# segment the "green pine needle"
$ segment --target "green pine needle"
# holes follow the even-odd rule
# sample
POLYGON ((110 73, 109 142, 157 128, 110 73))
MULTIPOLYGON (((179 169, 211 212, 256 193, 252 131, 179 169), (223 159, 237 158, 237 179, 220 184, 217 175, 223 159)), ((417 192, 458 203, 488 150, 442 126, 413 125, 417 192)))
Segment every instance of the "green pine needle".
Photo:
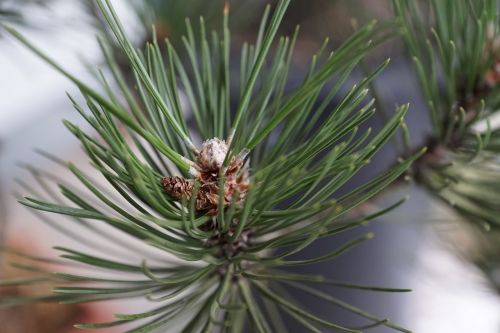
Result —
MULTIPOLYGON (((65 215, 72 219, 63 227, 39 212, 44 221, 89 249, 83 250, 56 247, 67 266, 59 273, 44 272, 31 279, 3 280, 2 285, 30 284, 50 280, 57 285, 53 294, 29 297, 3 297, 0 304, 9 306, 41 301, 53 301, 67 304, 142 297, 152 303, 152 307, 130 314, 115 314, 115 320, 104 323, 75 325, 80 328, 101 329, 125 324, 133 333, 168 329, 173 322, 184 324, 184 332, 241 332, 246 325, 260 332, 272 332, 278 325, 266 309, 279 315, 286 314, 311 331, 320 332, 318 326, 353 333, 361 330, 324 319, 299 306, 275 285, 293 286, 350 311, 371 322, 365 329, 382 325, 403 332, 407 331, 388 320, 376 317, 331 296, 322 295, 306 285, 319 283, 340 287, 375 291, 404 292, 408 289, 362 286, 350 281, 340 282, 324 276, 289 274, 285 266, 314 264, 330 260, 373 237, 371 233, 338 246, 332 251, 302 261, 289 258, 322 237, 328 237, 360 226, 399 206, 404 200, 378 212, 363 216, 345 215, 380 192, 403 174, 425 151, 420 151, 355 189, 346 192, 344 185, 358 173, 401 127, 408 105, 399 108, 379 131, 361 130, 375 112, 366 88, 388 64, 387 60, 357 84, 346 89, 345 83, 350 74, 373 47, 386 39, 386 28, 372 23, 360 29, 332 53, 326 42, 312 59, 306 77, 298 87, 289 90, 287 82, 297 36, 275 38, 290 1, 281 0, 271 14, 270 6, 266 9, 255 45, 246 44, 242 47, 239 78, 232 73, 229 52, 231 46, 228 7, 222 13, 222 33, 212 32, 209 39, 202 19, 197 33, 189 23, 181 58, 177 45, 155 39, 141 52, 131 44, 109 0, 97 0, 98 5, 122 52, 126 55, 135 81, 132 88, 127 84, 114 56, 110 40, 98 39, 112 76, 99 75, 103 92, 91 88, 45 54, 14 29, 5 27, 10 34, 78 86, 87 105, 80 105, 70 96, 74 108, 95 130, 89 134, 67 120, 63 123, 79 141, 100 180, 85 174, 79 166, 44 153, 53 162, 64 165, 81 185, 77 187, 46 171, 26 166, 40 186, 36 188, 19 181, 29 196, 19 199, 21 204, 39 211, 65 215), (203 183, 202 151, 194 137, 226 139, 228 150, 212 184, 203 183), (214 213, 197 207, 205 186, 215 186, 214 213), (176 198, 162 183, 164 179, 186 182, 193 189, 176 198), (235 160, 244 186, 236 189, 226 205, 226 187, 235 183, 230 171, 235 160), (192 110, 195 126, 190 129, 185 118, 186 107, 192 110), (78 235, 77 228, 89 229, 94 235, 90 240, 78 235), (114 236, 109 227, 128 235, 126 242, 114 236), (180 103, 180 92, 187 96, 187 107, 180 103), (89 273, 71 273, 74 265, 89 273), (231 104, 233 96, 240 97, 235 109, 231 104), (116 82, 117 91, 110 88, 112 79, 116 82), (103 181, 112 187, 100 186, 103 181), (333 99, 340 101, 333 107, 333 99)), ((31 261, 44 263, 46 259, 28 256, 31 261)), ((17 266, 25 271, 33 268, 17 266)))

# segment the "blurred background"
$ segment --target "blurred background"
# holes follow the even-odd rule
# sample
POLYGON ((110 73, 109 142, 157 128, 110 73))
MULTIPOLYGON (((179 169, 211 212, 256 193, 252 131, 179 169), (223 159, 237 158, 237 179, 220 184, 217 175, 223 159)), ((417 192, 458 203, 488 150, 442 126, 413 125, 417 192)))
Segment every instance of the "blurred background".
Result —
MULTIPOLYGON (((377 234, 374 239, 330 263, 315 266, 307 270, 358 283, 413 288, 413 293, 393 294, 339 290, 332 290, 342 299, 376 314, 390 315, 392 320, 419 333, 500 333, 500 296, 494 286, 500 279, 500 271, 488 264, 500 255, 497 248, 484 247, 479 235, 460 221, 458 217, 418 188, 408 185, 386 194, 373 204, 381 207, 408 193, 411 198, 404 206, 369 226, 377 234)), ((54 254, 52 247, 70 242, 16 202, 15 195, 23 194, 19 187, 20 182, 36 188, 39 184, 27 177, 26 163, 47 169, 61 177, 69 177, 33 150, 38 149, 48 151, 62 159, 74 161, 83 171, 92 169, 75 140, 60 122, 64 118, 88 130, 87 125, 72 108, 65 92, 77 97, 78 89, 0 30, 0 241, 3 245, 42 255, 54 254)), ((96 33, 106 31, 93 0, 0 0, 0 21, 14 26, 83 81, 94 82, 92 71, 97 67, 107 68, 95 38, 96 33)), ((393 17, 389 0, 293 0, 282 29, 282 34, 292 34, 298 23, 301 27, 290 79, 291 84, 302 79, 309 58, 321 45, 325 37, 329 37, 333 45, 338 45, 360 25, 374 19, 384 21, 393 17)), ((160 39, 168 38, 178 45, 185 30, 185 16, 196 22, 201 14, 211 28, 220 28, 224 1, 184 0, 113 0, 133 42, 140 48, 150 37, 153 24, 160 39)), ((411 66, 406 59, 402 45, 395 38, 374 50, 366 65, 372 67, 391 56, 392 63, 375 84, 389 113, 398 104, 410 102, 411 106, 407 121, 415 145, 421 143, 428 129, 428 121, 419 110, 424 107, 411 66)), ((12 310, 0 310, 0 333, 47 333, 72 332, 71 323, 78 321, 99 321, 120 308, 133 308, 134 304, 109 303, 102 305, 69 306, 51 305, 34 305, 12 310)), ((272 0, 231 1, 232 53, 236 67, 238 60, 238 48, 244 40, 254 41, 263 7, 272 0)), ((379 153, 369 170, 363 170, 351 187, 364 181, 389 165, 397 158, 389 148, 379 153)), ((318 314, 356 324, 350 314, 326 306, 318 308, 318 314)), ((2 256, 0 263, 0 277, 9 277, 17 273, 7 264, 24 260, 15 256, 2 256)), ((331 246, 343 238, 332 240, 322 240, 308 248, 304 256, 331 246)), ((24 288, 0 288, 0 295, 13 294, 23 295, 38 291, 24 288)), ((302 301, 312 307, 320 307, 303 296, 302 301)), ((384 121, 380 116, 371 124, 375 127, 384 121)), ((352 77, 352 83, 362 75, 358 73, 352 77)), ((386 332, 384 327, 372 332, 386 332)))

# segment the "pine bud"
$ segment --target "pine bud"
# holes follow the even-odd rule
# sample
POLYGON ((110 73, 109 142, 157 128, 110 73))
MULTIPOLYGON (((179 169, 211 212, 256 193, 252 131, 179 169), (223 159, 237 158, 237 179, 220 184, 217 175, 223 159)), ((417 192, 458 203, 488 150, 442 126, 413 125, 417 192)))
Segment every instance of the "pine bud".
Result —
POLYGON ((228 146, 226 142, 217 138, 214 138, 203 142, 198 158, 198 163, 203 169, 212 170, 218 170, 222 166, 227 154, 228 150, 228 146))
POLYGON ((165 192, 166 192, 175 200, 181 200, 184 194, 188 199, 191 197, 193 186, 192 182, 183 178, 175 176, 176 177, 166 177, 162 178, 161 184, 165 192))

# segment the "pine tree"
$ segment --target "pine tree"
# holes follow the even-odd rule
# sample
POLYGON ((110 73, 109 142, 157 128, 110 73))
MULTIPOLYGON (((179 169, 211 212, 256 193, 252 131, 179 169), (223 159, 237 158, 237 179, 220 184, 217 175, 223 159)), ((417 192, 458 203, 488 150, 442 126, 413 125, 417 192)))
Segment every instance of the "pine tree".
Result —
MULTIPOLYGON (((497 108, 498 19, 496 1, 428 0, 423 6, 407 0, 394 0, 395 23, 381 24, 371 23, 358 30, 334 51, 325 42, 309 62, 307 76, 292 90, 287 84, 298 28, 292 37, 276 37, 290 0, 280 0, 273 11, 267 6, 254 44, 244 43, 239 54, 239 74, 234 72, 228 5, 224 8, 221 31, 207 32, 202 19, 198 32, 189 22, 181 51, 176 44, 154 37, 141 52, 133 47, 109 0, 95 1, 115 40, 98 39, 111 75, 99 74, 101 89, 92 89, 10 27, 4 29, 79 87, 86 102, 85 107, 69 96, 75 110, 91 125, 97 136, 65 120, 64 124, 79 141, 97 174, 113 188, 110 192, 74 164, 44 152, 45 157, 68 168, 82 184, 78 189, 46 171, 29 168, 45 193, 26 186, 29 195, 19 202, 38 211, 67 215, 79 227, 92 229, 99 222, 130 236, 130 244, 117 241, 109 234, 105 243, 83 238, 51 222, 50 217, 42 214, 44 220, 75 240, 102 252, 99 256, 68 248, 57 247, 68 270, 54 273, 30 265, 17 268, 37 271, 37 278, 0 281, 3 286, 51 281, 58 285, 52 294, 24 298, 2 297, 0 305, 10 306, 39 301, 74 303, 145 297, 153 306, 133 314, 116 314, 113 322, 77 324, 81 328, 104 328, 126 324, 130 332, 166 331, 174 322, 181 323, 184 332, 275 332, 286 332, 279 319, 284 313, 308 331, 319 332, 326 328, 346 332, 361 332, 380 325, 401 332, 410 331, 318 290, 315 284, 375 291, 404 292, 409 290, 359 285, 352 281, 336 281, 326 276, 291 273, 288 268, 326 262, 373 237, 371 232, 309 259, 292 259, 315 240, 356 229, 403 204, 404 198, 377 212, 356 209, 395 182, 410 177, 473 223, 494 231, 500 225, 497 178, 500 131, 491 124, 497 108), (433 127, 432 134, 424 147, 410 147, 404 117, 410 105, 401 105, 377 132, 363 127, 376 113, 377 100, 369 96, 374 79, 390 63, 386 61, 353 86, 345 83, 374 47, 383 43, 397 32, 403 39, 414 62, 428 109, 433 127), (406 145, 403 156, 389 169, 351 191, 345 186, 399 130, 406 145), (366 327, 352 327, 321 318, 295 302, 294 291, 301 291, 367 319, 366 327), (115 47, 126 57, 135 82, 130 86, 116 60, 115 47), (135 243, 144 248, 142 263, 128 260, 126 253, 135 250, 135 243), (118 260, 106 253, 107 245, 117 246, 125 254, 118 260), (86 275, 71 274, 72 264, 85 269, 86 275), (147 248, 159 249, 165 257, 152 257, 147 248), (186 122, 185 109, 192 110, 194 125, 186 122), (56 183, 63 197, 55 196, 49 183, 56 183), (187 106, 180 103, 180 90, 187 95, 187 106)), ((16 253, 35 261, 55 261, 30 254, 16 253)))

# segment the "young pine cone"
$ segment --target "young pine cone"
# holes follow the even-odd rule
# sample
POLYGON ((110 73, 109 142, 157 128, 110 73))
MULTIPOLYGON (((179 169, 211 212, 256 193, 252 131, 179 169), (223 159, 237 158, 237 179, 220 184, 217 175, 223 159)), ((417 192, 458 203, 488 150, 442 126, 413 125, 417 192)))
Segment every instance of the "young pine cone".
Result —
POLYGON ((192 182, 183 178, 176 176, 174 177, 165 177, 161 179, 161 184, 164 190, 175 200, 181 200, 184 194, 188 200, 191 196, 193 186, 192 182))
MULTIPOLYGON (((205 140, 202 145, 197 157, 196 168, 199 172, 196 179, 201 184, 196 196, 195 207, 198 212, 202 212, 208 215, 216 215, 219 209, 224 209, 230 205, 233 200, 233 196, 237 194, 236 202, 241 204, 248 190, 248 165, 245 164, 245 158, 239 155, 233 158, 224 170, 225 176, 223 200, 220 200, 219 181, 220 173, 229 148, 227 143, 223 140, 216 138, 205 140)), ((177 176, 175 177, 166 177, 162 178, 161 184, 165 192, 169 194, 174 200, 179 201, 184 197, 190 201, 193 195, 194 180, 188 180, 177 176)))

